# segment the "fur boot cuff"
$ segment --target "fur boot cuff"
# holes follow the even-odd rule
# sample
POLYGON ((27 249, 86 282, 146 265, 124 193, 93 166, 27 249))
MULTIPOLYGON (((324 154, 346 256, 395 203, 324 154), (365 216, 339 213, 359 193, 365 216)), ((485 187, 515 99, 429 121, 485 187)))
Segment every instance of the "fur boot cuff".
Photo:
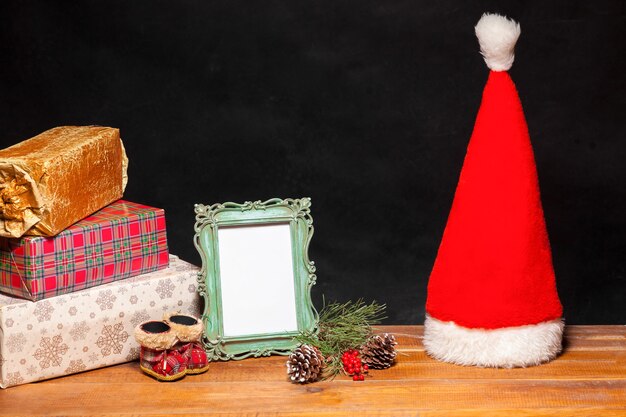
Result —
POLYGON ((195 342, 199 340, 203 332, 203 324, 201 320, 192 316, 181 314, 177 312, 169 312, 164 315, 163 319, 172 329, 180 342, 195 342))
POLYGON ((176 334, 170 326, 166 323, 158 321, 147 321, 136 326, 134 333, 137 342, 142 346, 156 350, 164 350, 172 348, 177 341, 176 334))

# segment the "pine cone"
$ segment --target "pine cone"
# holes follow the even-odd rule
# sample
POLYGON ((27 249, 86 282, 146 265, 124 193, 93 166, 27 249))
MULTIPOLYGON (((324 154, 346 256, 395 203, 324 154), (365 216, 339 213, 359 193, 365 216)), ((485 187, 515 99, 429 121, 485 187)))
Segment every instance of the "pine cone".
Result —
POLYGON ((363 364, 367 364, 370 369, 385 369, 390 367, 393 363, 397 355, 396 347, 397 343, 394 336, 386 333, 382 335, 372 335, 361 348, 361 359, 363 364))
POLYGON ((291 353, 286 363, 288 375, 293 382, 302 383, 314 382, 319 379, 325 366, 325 361, 323 355, 317 347, 309 345, 301 345, 291 353))

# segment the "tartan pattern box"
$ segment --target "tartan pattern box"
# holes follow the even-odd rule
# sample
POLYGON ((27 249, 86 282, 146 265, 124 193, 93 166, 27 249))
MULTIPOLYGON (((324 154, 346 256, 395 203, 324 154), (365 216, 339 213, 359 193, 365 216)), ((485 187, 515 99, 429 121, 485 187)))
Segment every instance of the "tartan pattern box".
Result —
MULTIPOLYGON (((135 326, 146 320, 161 320, 165 312, 175 311, 200 317, 203 309, 203 301, 197 291, 199 268, 170 254, 169 268, 115 282, 34 302, 0 294, 0 387, 5 388, 30 382, 48 379, 139 359, 139 347, 133 335, 135 326)), ((137 373, 141 372, 137 363, 137 373)))
POLYGON ((0 292, 34 301, 96 286, 165 268, 168 264, 168 251, 164 210, 122 200, 118 200, 66 229, 55 237, 24 237, 17 239, 0 238, 0 292))

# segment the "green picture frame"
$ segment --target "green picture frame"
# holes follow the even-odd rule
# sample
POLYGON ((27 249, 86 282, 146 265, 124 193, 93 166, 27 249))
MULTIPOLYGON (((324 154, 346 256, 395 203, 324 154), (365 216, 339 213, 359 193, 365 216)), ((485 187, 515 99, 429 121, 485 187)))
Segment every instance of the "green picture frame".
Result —
MULTIPOLYGON (((204 300, 204 310, 202 318, 205 329, 203 344, 210 360, 238 360, 251 357, 288 354, 298 345, 294 338, 300 331, 310 331, 316 328, 319 316, 311 301, 311 288, 316 282, 316 268, 314 262, 310 261, 308 251, 314 228, 310 212, 311 198, 291 199, 274 198, 269 200, 240 203, 229 202, 210 205, 195 204, 194 244, 201 257, 202 267, 198 274, 198 292, 204 300), (230 289, 231 284, 223 280, 234 280, 228 258, 245 263, 247 259, 254 259, 254 253, 241 253, 242 262, 235 251, 251 251, 246 246, 248 240, 241 233, 242 245, 225 247, 226 242, 232 242, 231 232, 264 232, 276 229, 284 237, 279 249, 263 252, 265 244, 259 246, 260 254, 279 252, 277 268, 283 271, 279 285, 271 284, 280 289, 284 283, 283 302, 288 315, 295 314, 293 318, 287 317, 287 322, 292 323, 285 331, 268 322, 267 331, 263 328, 263 312, 246 311, 247 304, 241 304, 230 289), (246 319, 256 329, 250 334, 246 334, 246 319), (242 330, 233 332, 236 314, 242 330), (293 270, 293 282, 291 282, 289 270, 293 270), (224 258, 220 261, 220 249, 224 258), (293 301, 288 294, 293 294, 293 301)), ((256 263, 246 266, 253 273, 237 278, 239 282, 237 291, 246 290, 246 280, 255 285, 262 285, 255 277, 256 263)), ((281 306, 281 300, 267 299, 268 306, 281 306)), ((263 276, 274 276, 271 270, 263 276)))

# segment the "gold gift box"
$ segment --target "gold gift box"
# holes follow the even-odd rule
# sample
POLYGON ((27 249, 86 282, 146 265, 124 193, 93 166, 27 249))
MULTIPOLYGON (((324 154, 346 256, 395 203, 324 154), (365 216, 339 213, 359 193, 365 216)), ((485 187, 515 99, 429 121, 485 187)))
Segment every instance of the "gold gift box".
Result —
POLYGON ((98 126, 63 126, 51 129, 22 142, 0 151, 0 236, 16 238, 25 235, 54 236, 69 226, 121 197, 126 186, 128 162, 118 129, 98 126))

